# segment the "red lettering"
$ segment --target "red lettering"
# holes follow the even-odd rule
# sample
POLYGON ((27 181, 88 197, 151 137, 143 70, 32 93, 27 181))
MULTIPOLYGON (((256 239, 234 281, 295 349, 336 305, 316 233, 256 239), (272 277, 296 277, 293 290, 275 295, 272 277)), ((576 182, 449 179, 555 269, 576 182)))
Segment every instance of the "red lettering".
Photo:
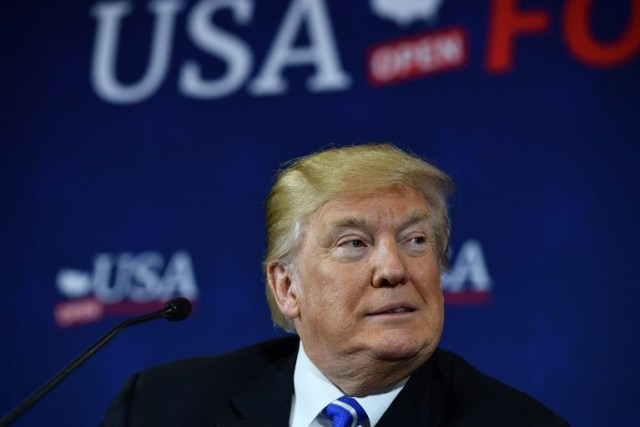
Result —
POLYGON ((372 85, 377 86, 395 83, 405 80, 460 68, 465 64, 468 56, 466 34, 461 28, 454 27, 438 31, 393 41, 370 48, 368 55, 368 62, 369 80, 372 85))
POLYGON ((589 17, 593 4, 593 0, 568 0, 564 9, 563 26, 565 40, 571 53, 579 60, 588 65, 599 67, 612 67, 620 64, 630 59, 640 51, 640 0, 631 0, 630 5, 631 9, 630 18, 626 28, 617 40, 607 42, 603 42, 595 39, 590 30, 589 17))
POLYGON ((485 66, 489 73, 505 73, 513 68, 513 59, 515 47, 515 40, 519 35, 541 33, 548 31, 550 24, 550 18, 545 10, 529 10, 525 12, 518 10, 517 0, 493 0, 491 6, 489 24, 488 49, 485 66))
POLYGON ((72 326, 84 324, 96 321, 102 318, 104 314, 104 306, 94 298, 90 297, 77 300, 65 301, 58 303, 54 309, 54 317, 58 326, 64 328, 72 326))

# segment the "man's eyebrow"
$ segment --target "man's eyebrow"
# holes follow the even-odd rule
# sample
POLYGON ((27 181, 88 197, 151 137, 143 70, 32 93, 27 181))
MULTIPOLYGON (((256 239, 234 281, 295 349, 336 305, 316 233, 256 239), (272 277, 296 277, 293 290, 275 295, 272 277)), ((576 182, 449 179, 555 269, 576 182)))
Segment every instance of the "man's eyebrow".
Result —
POLYGON ((369 222, 365 218, 353 216, 347 216, 345 217, 339 218, 333 221, 328 224, 330 229, 343 228, 353 228, 351 227, 360 228, 366 228, 369 222))
POLYGON ((403 229, 421 222, 425 221, 430 222, 431 217, 430 212, 422 208, 416 208, 408 215, 405 220, 401 222, 401 225, 400 229, 403 229))

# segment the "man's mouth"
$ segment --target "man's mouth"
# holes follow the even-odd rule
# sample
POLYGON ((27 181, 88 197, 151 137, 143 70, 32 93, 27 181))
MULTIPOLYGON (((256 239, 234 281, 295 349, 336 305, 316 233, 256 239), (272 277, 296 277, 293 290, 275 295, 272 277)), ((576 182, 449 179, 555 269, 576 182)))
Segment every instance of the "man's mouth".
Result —
POLYGON ((415 311, 414 307, 410 305, 406 305, 396 305, 385 307, 383 307, 372 312, 370 315, 386 315, 401 314, 410 313, 415 311))
POLYGON ((407 307, 400 307, 398 308, 382 312, 384 313, 382 314, 389 313, 404 313, 413 311, 415 311, 407 307))

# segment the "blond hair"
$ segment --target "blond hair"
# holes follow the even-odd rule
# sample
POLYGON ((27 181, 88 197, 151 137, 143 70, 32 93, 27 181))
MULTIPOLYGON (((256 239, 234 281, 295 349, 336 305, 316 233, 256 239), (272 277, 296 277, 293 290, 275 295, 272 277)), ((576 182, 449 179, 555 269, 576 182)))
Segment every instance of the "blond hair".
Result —
MULTIPOLYGON (((452 180, 443 172, 429 163, 390 144, 367 144, 328 149, 288 162, 279 173, 266 202, 266 220, 267 250, 263 265, 265 276, 269 265, 273 263, 292 263, 307 219, 326 202, 332 199, 365 193, 394 184, 402 184, 422 194, 430 209, 430 216, 437 259, 442 270, 447 267, 447 250, 450 230, 447 203, 447 198, 453 188, 452 180)), ((266 292, 272 318, 275 324, 290 332, 294 331, 293 322, 282 314, 267 281, 266 292)))

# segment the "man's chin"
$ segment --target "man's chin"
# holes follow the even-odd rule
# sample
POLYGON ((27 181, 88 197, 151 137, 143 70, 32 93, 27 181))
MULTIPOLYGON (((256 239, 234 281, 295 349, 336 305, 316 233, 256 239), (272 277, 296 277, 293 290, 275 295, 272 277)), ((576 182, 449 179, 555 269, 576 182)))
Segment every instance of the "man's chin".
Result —
POLYGON ((408 340, 393 339, 388 341, 380 342, 373 349, 376 359, 387 362, 405 362, 418 359, 422 362, 428 358, 433 351, 427 343, 408 340))

